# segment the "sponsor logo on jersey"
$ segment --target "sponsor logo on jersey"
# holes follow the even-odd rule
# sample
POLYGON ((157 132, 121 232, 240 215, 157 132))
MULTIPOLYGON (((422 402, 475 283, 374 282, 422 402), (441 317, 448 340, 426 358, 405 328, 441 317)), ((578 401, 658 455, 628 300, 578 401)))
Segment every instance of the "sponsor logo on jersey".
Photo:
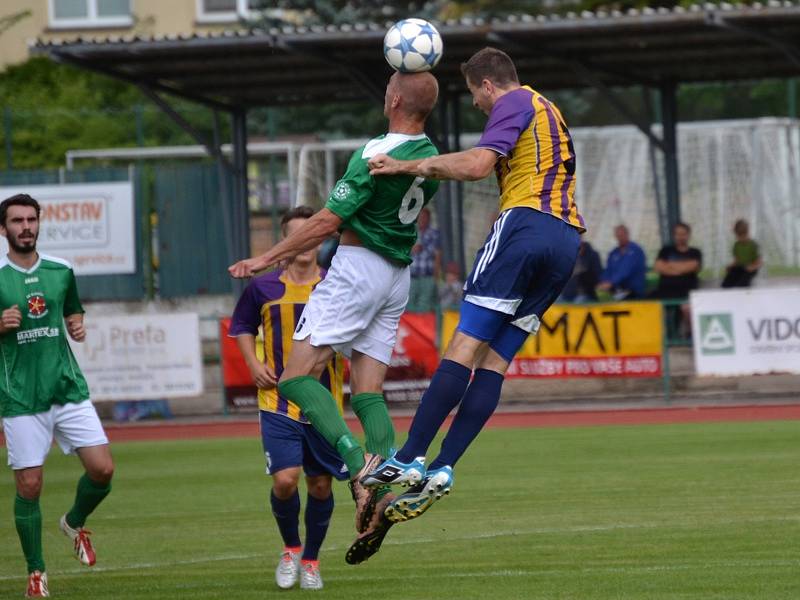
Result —
POLYGON ((28 317, 34 319, 43 318, 48 312, 47 305, 44 296, 41 292, 35 292, 27 295, 27 299, 28 317))
POLYGON ((25 285, 26 284, 30 284, 37 283, 39 282, 39 278, 36 276, 32 276, 34 277, 29 277, 24 280, 25 285))
POLYGON ((19 331, 16 335, 18 344, 23 344, 36 342, 41 338, 59 337, 61 331, 57 328, 42 327, 38 328, 19 331))

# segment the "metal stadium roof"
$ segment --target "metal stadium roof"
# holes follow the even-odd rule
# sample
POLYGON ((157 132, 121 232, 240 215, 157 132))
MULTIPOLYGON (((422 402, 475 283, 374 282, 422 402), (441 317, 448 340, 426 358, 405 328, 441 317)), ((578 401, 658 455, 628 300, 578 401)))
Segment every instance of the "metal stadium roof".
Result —
MULTIPOLYGON (((429 133, 444 152, 450 150, 450 140, 459 140, 459 95, 466 92, 459 65, 483 46, 492 45, 510 52, 523 82, 542 90, 594 86, 651 140, 651 147, 662 151, 664 194, 662 199, 656 162, 652 159, 660 230, 665 242, 669 237, 669 226, 680 220, 677 150, 677 85, 683 82, 734 80, 800 76, 800 3, 771 1, 767 4, 738 5, 708 4, 674 8, 569 14, 564 17, 519 15, 493 20, 466 19, 436 23, 444 39, 445 54, 435 70, 441 89, 437 123, 429 133), (652 115, 638 115, 609 87, 617 85, 645 85, 659 89, 661 137, 651 130, 652 115)), ((154 103, 197 140, 233 178, 233 190, 221 189, 226 241, 230 257, 249 256, 247 149, 247 111, 251 107, 383 98, 386 80, 391 71, 382 56, 382 39, 389 24, 357 24, 344 26, 235 31, 218 34, 145 38, 133 37, 35 42, 32 52, 136 84, 154 103), (216 125, 212 139, 195 128, 173 108, 160 92, 168 92, 220 110, 231 115, 233 160, 223 154, 216 125)), ((454 223, 462 223, 461 187, 444 185, 436 204, 449 244, 444 248, 446 260, 456 260, 464 267, 464 235, 454 223)))
MULTIPOLYGON (((570 14, 564 17, 519 15, 493 20, 467 19, 437 23, 445 43, 445 56, 435 72, 443 88, 456 92, 465 91, 458 65, 481 47, 490 45, 506 49, 514 59, 523 81, 543 90, 583 87, 589 85, 659 85, 686 82, 732 80, 795 76, 800 73, 800 4, 792 1, 749 5, 710 4, 673 8, 570 14)), ((389 68, 382 59, 381 44, 387 24, 358 24, 339 26, 240 31, 182 37, 79 39, 71 41, 36 41, 31 51, 49 55, 54 59, 111 75, 160 91, 167 91, 220 107, 231 108, 363 99, 382 95, 389 68)))

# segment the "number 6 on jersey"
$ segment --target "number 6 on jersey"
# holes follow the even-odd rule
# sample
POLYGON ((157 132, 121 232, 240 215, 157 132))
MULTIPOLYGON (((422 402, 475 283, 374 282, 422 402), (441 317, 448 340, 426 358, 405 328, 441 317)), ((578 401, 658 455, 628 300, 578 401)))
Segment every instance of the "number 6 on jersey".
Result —
POLYGON ((414 223, 424 205, 424 193, 421 187, 420 187, 425 180, 423 177, 416 177, 406 193, 402 199, 398 217, 401 223, 406 224, 414 223))

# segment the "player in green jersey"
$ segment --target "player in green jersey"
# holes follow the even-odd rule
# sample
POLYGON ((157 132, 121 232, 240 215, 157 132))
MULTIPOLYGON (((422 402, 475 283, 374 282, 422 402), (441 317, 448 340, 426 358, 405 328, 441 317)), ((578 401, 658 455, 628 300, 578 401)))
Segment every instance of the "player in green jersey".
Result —
POLYGON ((261 256, 238 262, 229 269, 233 277, 246 277, 315 246, 339 229, 343 235, 327 277, 314 289, 293 337, 295 342, 279 384, 280 393, 298 405, 312 424, 342 456, 352 478, 350 484, 356 504, 356 527, 360 534, 347 555, 347 562, 360 563, 377 550, 390 524, 382 515, 392 496, 387 489, 369 490, 361 485, 358 478, 380 462, 380 456, 387 456, 394 443, 394 430, 382 395, 384 378, 396 339, 399 320, 408 300, 410 252, 417 236, 416 218, 438 188, 437 181, 411 176, 375 178, 370 175, 367 160, 379 153, 410 160, 435 156, 438 152, 424 133, 425 122, 436 102, 439 85, 430 73, 404 74, 395 73, 388 82, 383 111, 389 122, 388 133, 373 139, 353 153, 344 176, 336 183, 324 208, 311 218, 301 228, 261 256), (317 379, 336 351, 351 358, 351 404, 365 430, 367 455, 349 430, 330 393, 317 379))
POLYGON ((86 335, 74 273, 67 261, 37 253, 36 246, 39 230, 40 207, 36 200, 22 193, 0 202, 0 233, 7 238, 9 249, 7 256, 0 258, 0 408, 8 453, 8 463, 14 472, 16 487, 14 510, 16 526, 29 572, 27 597, 49 596, 42 550, 42 521, 39 502, 43 476, 43 465, 54 438, 65 453, 76 453, 86 470, 78 482, 75 504, 60 519, 60 530, 71 539, 76 557, 85 565, 92 566, 96 559, 84 521, 110 492, 114 467, 106 436, 89 396, 88 387, 68 344, 65 334, 82 343, 86 335))

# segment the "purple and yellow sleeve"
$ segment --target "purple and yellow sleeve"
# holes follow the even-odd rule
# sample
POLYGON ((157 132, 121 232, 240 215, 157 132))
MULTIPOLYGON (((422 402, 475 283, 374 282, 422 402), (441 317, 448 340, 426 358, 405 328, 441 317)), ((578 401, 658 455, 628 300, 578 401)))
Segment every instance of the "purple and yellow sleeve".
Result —
POLYGON ((238 301, 231 320, 231 324, 229 332, 229 336, 233 337, 244 334, 257 335, 259 327, 261 323, 261 304, 257 297, 258 293, 255 280, 253 280, 244 291, 238 301))
POLYGON ((534 115, 534 111, 531 99, 531 95, 527 90, 521 89, 507 94, 496 102, 491 112, 482 136, 476 145, 477 148, 484 148, 492 150, 503 156, 507 156, 516 145, 523 131, 529 127, 534 115))

